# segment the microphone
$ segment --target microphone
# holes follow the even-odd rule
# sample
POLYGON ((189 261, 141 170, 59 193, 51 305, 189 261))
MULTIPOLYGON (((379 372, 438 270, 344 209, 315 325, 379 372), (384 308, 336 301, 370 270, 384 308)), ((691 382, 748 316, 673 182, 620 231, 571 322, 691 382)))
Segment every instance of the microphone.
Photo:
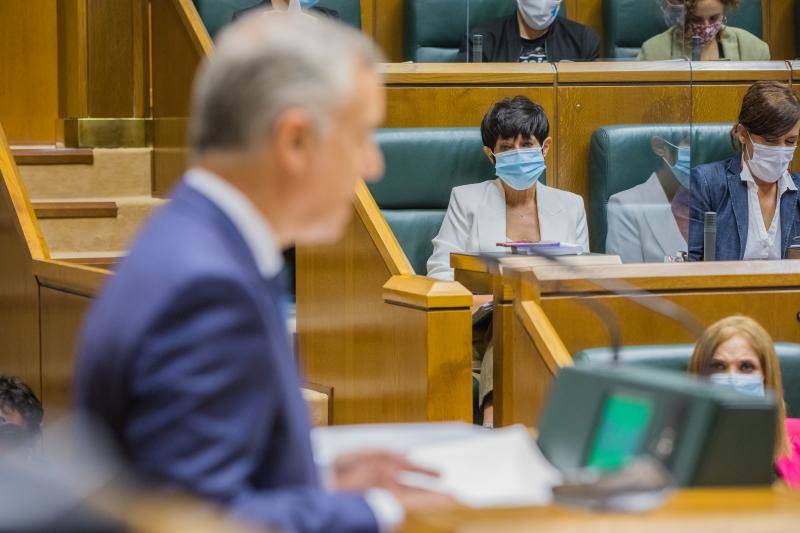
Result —
MULTIPOLYGON (((662 316, 666 317, 680 324, 696 339, 703 334, 705 327, 686 309, 652 292, 640 288, 622 279, 607 279, 589 278, 581 276, 588 281, 615 295, 620 296, 662 316)), ((608 332, 613 356, 612 360, 615 365, 619 363, 621 343, 621 329, 616 316, 609 306, 586 295, 577 295, 577 302, 586 307, 600 319, 608 332)), ((535 247, 527 248, 531 255, 544 258, 555 265, 563 267, 571 273, 581 274, 581 267, 562 260, 559 256, 551 254, 535 247)), ((482 253, 478 256, 499 270, 500 259, 496 254, 482 253)))
POLYGON ((710 211, 704 213, 704 254, 703 261, 715 261, 716 257, 715 253, 716 249, 716 212, 710 211))

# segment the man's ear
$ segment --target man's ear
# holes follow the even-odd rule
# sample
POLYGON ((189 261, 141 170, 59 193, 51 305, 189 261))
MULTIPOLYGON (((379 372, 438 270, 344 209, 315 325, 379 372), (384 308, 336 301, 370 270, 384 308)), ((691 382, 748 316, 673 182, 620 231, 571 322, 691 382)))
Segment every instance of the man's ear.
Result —
POLYGON ((542 145, 542 153, 543 157, 546 157, 552 145, 552 137, 547 137, 542 145))
POLYGON ((298 108, 290 108, 279 114, 274 123, 271 139, 273 150, 278 163, 284 171, 292 175, 303 174, 306 170, 310 154, 313 150, 316 133, 315 124, 306 111, 298 108))
POLYGON ((495 165, 496 161, 495 156, 491 149, 487 146, 483 146, 483 149, 484 153, 493 165, 495 165))

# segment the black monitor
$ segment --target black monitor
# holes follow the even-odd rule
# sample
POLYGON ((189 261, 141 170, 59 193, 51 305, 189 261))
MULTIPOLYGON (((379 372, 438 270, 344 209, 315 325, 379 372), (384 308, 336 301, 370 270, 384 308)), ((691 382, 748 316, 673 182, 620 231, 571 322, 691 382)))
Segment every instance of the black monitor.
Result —
POLYGON ((701 378, 670 371, 628 366, 587 364, 563 369, 554 384, 539 427, 539 446, 547 458, 559 469, 570 470, 591 466, 603 471, 623 467, 635 456, 649 455, 659 460, 671 472, 678 486, 764 485, 772 483, 774 473, 773 462, 777 417, 774 397, 770 393, 765 397, 748 396, 701 378))

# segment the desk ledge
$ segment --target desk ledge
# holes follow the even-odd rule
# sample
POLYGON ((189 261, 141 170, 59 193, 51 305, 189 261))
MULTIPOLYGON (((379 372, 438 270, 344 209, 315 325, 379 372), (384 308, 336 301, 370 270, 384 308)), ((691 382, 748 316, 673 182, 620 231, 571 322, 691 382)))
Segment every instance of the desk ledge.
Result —
POLYGON ((469 309, 473 301, 472 294, 458 282, 443 281, 427 277, 415 275, 394 275, 383 285, 383 298, 386 303, 409 306, 426 310, 445 309, 469 309))

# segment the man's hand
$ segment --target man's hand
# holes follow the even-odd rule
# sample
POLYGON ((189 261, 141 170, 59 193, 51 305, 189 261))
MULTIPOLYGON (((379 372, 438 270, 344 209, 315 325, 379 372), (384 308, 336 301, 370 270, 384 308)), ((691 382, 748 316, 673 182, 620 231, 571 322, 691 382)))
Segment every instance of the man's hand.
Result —
POLYGON ((434 478, 438 477, 438 473, 415 465, 409 461, 402 455, 386 451, 362 451, 343 455, 338 458, 333 467, 333 482, 335 490, 348 491, 361 491, 374 487, 384 488, 394 490, 403 486, 399 479, 404 472, 408 472, 430 476, 434 478))

